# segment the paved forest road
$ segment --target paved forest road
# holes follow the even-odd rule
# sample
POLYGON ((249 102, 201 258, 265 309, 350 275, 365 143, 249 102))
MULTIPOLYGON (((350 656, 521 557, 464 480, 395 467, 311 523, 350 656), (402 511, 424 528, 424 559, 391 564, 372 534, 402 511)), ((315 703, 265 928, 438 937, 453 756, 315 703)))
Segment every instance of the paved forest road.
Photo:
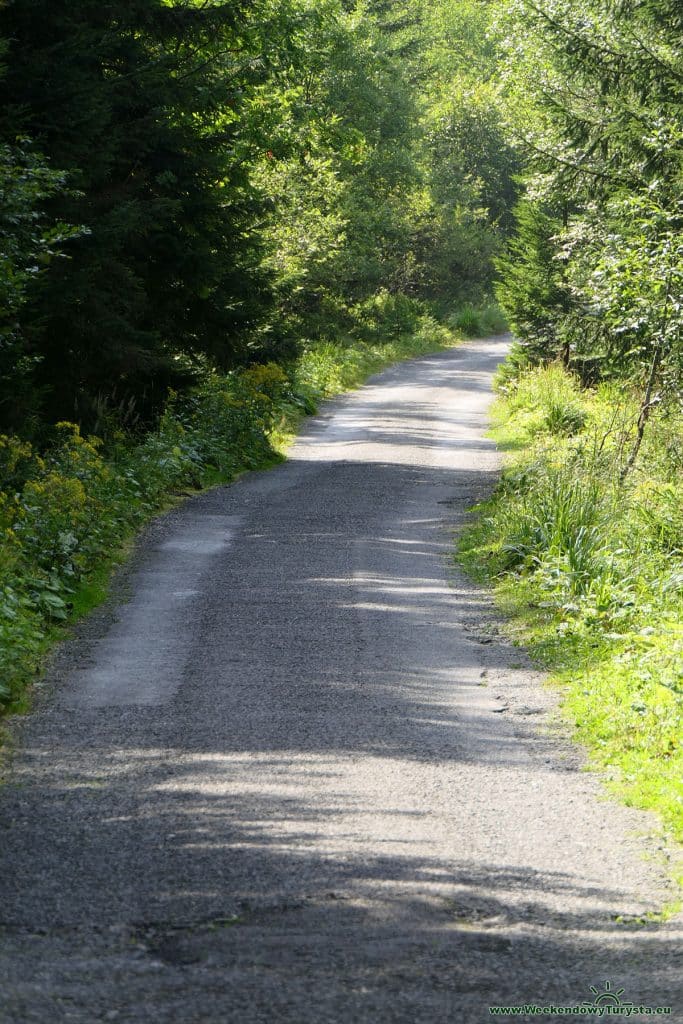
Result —
POLYGON ((543 729, 549 697, 515 651, 498 638, 488 597, 449 569, 452 535, 467 506, 491 488, 500 459, 483 435, 492 373, 506 342, 495 338, 397 366, 311 420, 287 464, 194 499, 150 528, 127 580, 130 603, 96 614, 61 653, 41 709, 20 725, 12 775, 0 793, 0 1019, 13 1024, 114 1021, 129 1024, 452 1024, 489 1021, 489 1003, 580 1003, 608 981, 623 1000, 674 1006, 671 1019, 683 1019, 681 924, 634 926, 615 917, 642 914, 669 897, 659 859, 644 860, 652 819, 602 800, 596 779, 580 771, 576 752, 543 729))

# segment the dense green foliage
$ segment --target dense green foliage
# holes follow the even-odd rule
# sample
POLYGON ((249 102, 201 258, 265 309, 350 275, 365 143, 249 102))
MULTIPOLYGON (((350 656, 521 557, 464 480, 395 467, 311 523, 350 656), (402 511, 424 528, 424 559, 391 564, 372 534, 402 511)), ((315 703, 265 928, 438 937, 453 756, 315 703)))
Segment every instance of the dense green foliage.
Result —
POLYGON ((683 12, 678 0, 517 0, 506 5, 500 28, 508 31, 507 86, 509 124, 529 160, 528 198, 519 213, 520 243, 503 263, 499 295, 534 357, 562 355, 587 377, 652 374, 655 390, 680 390, 682 370, 683 214, 683 12))
POLYGON ((10 0, 0 6, 0 37, 7 39, 0 119, 0 154, 9 175, 21 160, 29 173, 17 201, 42 225, 49 253, 38 239, 26 239, 25 222, 4 221, 10 256, 24 273, 11 306, 12 359, 4 345, 0 395, 0 426, 41 439, 50 423, 64 417, 96 431, 112 416, 149 425, 159 414, 170 386, 184 393, 211 371, 294 356, 304 339, 357 336, 377 295, 478 303, 490 290, 493 257, 508 222, 515 154, 503 136, 502 117, 493 85, 494 53, 485 39, 489 5, 468 0, 454 18, 447 3, 319 0, 114 0, 110 1, 10 0), (456 60, 446 44, 449 32, 462 38, 456 60))
POLYGON ((557 364, 523 373, 511 381, 507 372, 501 373, 494 437, 514 453, 495 496, 481 507, 476 522, 462 541, 461 557, 480 577, 496 582, 501 603, 513 617, 514 632, 555 675, 565 694, 565 709, 598 764, 609 769, 612 780, 634 805, 656 809, 679 839, 683 839, 683 744, 683 505, 680 500, 683 471, 683 414, 672 405, 660 407, 651 419, 639 460, 624 485, 619 480, 630 447, 639 395, 608 382, 589 392, 557 364))
POLYGON ((254 220, 262 204, 251 184, 241 150, 248 147, 239 119, 243 93, 265 75, 249 58, 264 46, 254 23, 259 7, 236 4, 172 6, 153 0, 120 3, 23 0, 2 6, 0 28, 10 43, 3 83, 2 135, 9 140, 20 133, 33 139, 40 152, 65 175, 70 188, 55 194, 47 207, 53 218, 87 228, 63 250, 68 258, 53 262, 34 284, 21 317, 21 339, 34 361, 32 412, 41 407, 47 420, 65 415, 92 424, 96 408, 132 398, 158 405, 170 382, 180 383, 188 373, 187 360, 202 353, 221 362, 245 349, 266 297, 254 220))
POLYGON ((28 355, 23 345, 19 318, 32 280, 55 255, 55 246, 76 232, 52 221, 49 225, 42 211, 42 204, 64 188, 64 177, 48 168, 43 160, 31 151, 22 139, 12 144, 0 144, 0 247, 0 409, 3 420, 13 422, 28 411, 28 401, 36 358, 28 355))

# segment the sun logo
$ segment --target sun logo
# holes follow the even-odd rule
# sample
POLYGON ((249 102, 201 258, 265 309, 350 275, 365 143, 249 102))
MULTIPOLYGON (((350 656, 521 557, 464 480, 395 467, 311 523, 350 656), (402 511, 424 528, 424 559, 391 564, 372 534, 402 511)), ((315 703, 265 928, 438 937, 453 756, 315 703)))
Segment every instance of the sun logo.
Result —
POLYGON ((623 987, 614 991, 610 981, 606 981, 602 991, 598 990, 595 986, 590 986, 591 992, 593 992, 596 998, 592 1002, 584 1000, 584 1005, 605 1006, 623 1006, 632 1004, 622 1002, 620 996, 625 991, 623 987))

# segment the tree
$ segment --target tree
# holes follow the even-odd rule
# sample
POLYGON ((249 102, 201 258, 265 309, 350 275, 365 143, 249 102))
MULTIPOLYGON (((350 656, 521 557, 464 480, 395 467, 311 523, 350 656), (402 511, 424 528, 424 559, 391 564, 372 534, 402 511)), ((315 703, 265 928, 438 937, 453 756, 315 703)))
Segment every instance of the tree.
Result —
POLYGON ((17 336, 32 360, 24 365, 32 396, 15 418, 37 410, 44 421, 75 419, 88 429, 104 409, 132 404, 143 426, 158 415, 170 387, 183 388, 206 372, 256 361, 291 358, 303 339, 365 329, 367 308, 377 312, 387 296, 406 309, 417 300, 480 299, 490 287, 493 257, 509 222, 515 155, 505 140, 492 67, 495 46, 485 38, 490 4, 465 0, 456 13, 445 0, 141 0, 9 0, 0 6, 0 29, 11 41, 0 114, 0 142, 30 136, 49 167, 60 169, 61 186, 43 194, 44 223, 81 225, 63 244, 64 258, 45 264, 45 271, 26 280, 17 336))
POLYGON ((44 273, 51 261, 61 255, 60 244, 76 234, 75 229, 49 220, 44 213, 44 206, 50 198, 63 191, 65 187, 64 175, 48 167, 41 155, 35 152, 28 139, 19 139, 14 145, 0 144, 0 194, 2 198, 0 209, 0 421, 12 427, 22 423, 26 429, 26 411, 37 401, 33 385, 33 375, 39 356, 31 351, 22 332, 20 318, 31 282, 44 273))
POLYGON ((680 120, 683 91, 682 11, 672 0, 574 0, 569 4, 553 0, 517 0, 506 15, 509 34, 508 91, 516 134, 528 154, 534 174, 530 187, 535 202, 566 210, 565 223, 546 255, 551 264, 561 257, 572 301, 563 309, 547 307, 557 331, 567 339, 573 359, 598 361, 604 373, 648 376, 654 360, 661 383, 680 386, 681 332, 680 312, 674 298, 681 271, 681 247, 673 242, 682 227, 680 197, 683 180, 683 127, 680 120), (662 323, 666 323, 666 342, 662 342, 662 323))
POLYGON ((269 298, 254 223, 261 207, 246 166, 251 142, 242 135, 239 114, 245 91, 264 77, 256 7, 241 3, 167 5, 159 0, 133 0, 104 4, 90 0, 74 5, 65 0, 22 0, 2 7, 0 25, 12 42, 4 88, 5 104, 0 127, 5 138, 29 132, 52 163, 67 173, 71 190, 54 194, 48 207, 52 217, 90 229, 68 245, 69 260, 54 264, 30 297, 23 328, 32 350, 40 353, 35 382, 44 390, 46 415, 88 420, 93 403, 114 393, 133 397, 145 412, 156 408, 170 383, 186 377, 194 359, 203 355, 224 366, 249 357, 259 344, 258 324, 269 298))
POLYGON ((546 210, 537 202, 522 200, 516 210, 516 232, 505 253, 498 261, 499 278, 496 293, 509 318, 510 326, 520 339, 528 357, 534 362, 544 362, 560 357, 566 347, 561 332, 563 321, 573 305, 561 263, 558 258, 556 240, 562 229, 562 220, 546 210))

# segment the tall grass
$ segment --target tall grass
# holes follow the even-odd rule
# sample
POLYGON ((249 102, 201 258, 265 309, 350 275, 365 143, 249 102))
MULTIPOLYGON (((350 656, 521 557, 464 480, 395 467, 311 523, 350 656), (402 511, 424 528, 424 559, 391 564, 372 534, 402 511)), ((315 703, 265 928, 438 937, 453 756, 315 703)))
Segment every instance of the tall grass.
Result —
POLYGON ((683 841, 683 415, 673 406, 654 412, 635 470, 623 485, 619 477, 632 443, 638 415, 638 397, 612 385, 585 392, 559 365, 499 375, 500 396, 496 406, 494 436, 513 453, 493 499, 483 504, 460 546, 460 559, 474 574, 494 582, 501 605, 511 614, 511 629, 552 673, 564 693, 564 708, 582 741, 628 802, 658 811, 667 827, 683 841))

